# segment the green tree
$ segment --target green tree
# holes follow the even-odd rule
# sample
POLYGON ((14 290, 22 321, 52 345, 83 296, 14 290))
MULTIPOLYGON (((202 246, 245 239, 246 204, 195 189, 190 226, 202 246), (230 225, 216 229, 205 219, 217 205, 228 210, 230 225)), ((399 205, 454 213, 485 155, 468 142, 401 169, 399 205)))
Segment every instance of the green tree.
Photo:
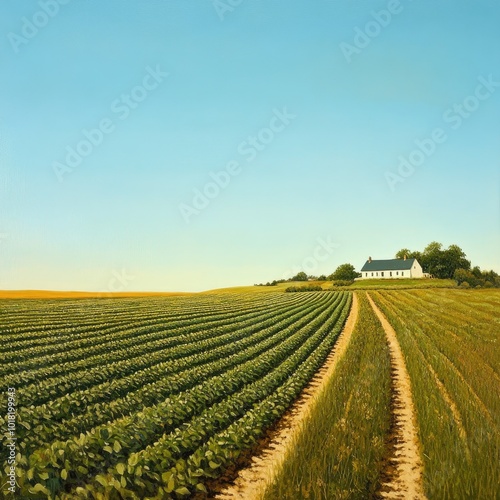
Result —
POLYGON ((456 270, 459 269, 470 270, 471 266, 471 262, 466 259, 466 255, 462 249, 457 245, 453 244, 443 251, 442 258, 443 262, 442 263, 446 277, 447 278, 452 278, 456 270))
POLYGON ((422 256, 421 252, 417 251, 411 251, 408 249, 404 248, 397 252, 395 258, 398 259, 404 259, 405 255, 408 259, 414 258, 421 263, 422 256))
POLYGON ((396 253, 396 258, 402 259, 405 255, 409 258, 416 258, 423 268, 423 271, 432 275, 437 278, 446 279, 455 278, 459 283, 466 281, 472 286, 481 285, 487 282, 494 286, 498 286, 499 277, 492 271, 488 273, 482 270, 477 266, 471 269, 471 262, 466 258, 466 254, 458 245, 454 244, 450 245, 447 249, 443 249, 443 245, 437 241, 433 241, 426 246, 423 252, 414 251, 404 248, 396 253), (468 274, 461 273, 455 274, 458 270, 463 270, 468 271, 468 274))
POLYGON ((481 278, 483 273, 481 271, 479 266, 474 266, 471 270, 472 274, 477 278, 481 278))
POLYGON ((331 280, 340 280, 351 281, 360 276, 359 272, 356 272, 354 266, 348 263, 346 263, 339 266, 331 276, 331 280))
POLYGON ((299 272, 298 274, 291 278, 291 281, 307 281, 308 279, 308 277, 306 273, 304 272, 299 272))
POLYGON ((442 264, 444 263, 443 255, 442 244, 434 241, 427 246, 422 253, 421 262, 420 262, 424 271, 431 274, 437 278, 446 278, 446 266, 442 264))
POLYGON ((404 259, 405 256, 409 256, 411 253, 410 249, 404 248, 402 249, 396 253, 395 258, 398 259, 404 259))

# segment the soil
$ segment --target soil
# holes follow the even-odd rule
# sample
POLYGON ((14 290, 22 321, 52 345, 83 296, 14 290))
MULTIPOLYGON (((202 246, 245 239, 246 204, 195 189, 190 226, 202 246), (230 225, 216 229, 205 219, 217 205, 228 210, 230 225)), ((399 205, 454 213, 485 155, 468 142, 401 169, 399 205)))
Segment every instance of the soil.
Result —
POLYGON ((396 333, 386 318, 368 294, 367 295, 372 307, 383 327, 387 337, 390 352, 392 368, 391 372, 393 392, 392 403, 392 423, 390 435, 387 441, 388 449, 388 456, 385 461, 380 488, 377 496, 381 498, 413 500, 414 499, 425 499, 423 488, 423 465, 420 455, 420 447, 417 430, 415 413, 410 380, 401 348, 397 339, 396 333))

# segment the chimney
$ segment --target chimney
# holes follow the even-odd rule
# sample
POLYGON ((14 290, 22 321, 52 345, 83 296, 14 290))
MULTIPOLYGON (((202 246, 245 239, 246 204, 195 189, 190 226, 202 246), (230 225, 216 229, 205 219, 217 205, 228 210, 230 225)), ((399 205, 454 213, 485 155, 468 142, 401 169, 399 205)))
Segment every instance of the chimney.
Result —
POLYGON ((404 255, 404 259, 406 262, 407 258, 407 254, 404 255))
POLYGON ((368 261, 370 264, 372 261, 372 260, 371 256, 369 256, 368 261))

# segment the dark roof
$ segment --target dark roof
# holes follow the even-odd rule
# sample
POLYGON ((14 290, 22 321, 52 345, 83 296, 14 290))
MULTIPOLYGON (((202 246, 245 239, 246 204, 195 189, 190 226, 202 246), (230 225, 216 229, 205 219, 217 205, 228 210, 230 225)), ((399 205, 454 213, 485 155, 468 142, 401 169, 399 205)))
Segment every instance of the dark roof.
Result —
POLYGON ((407 260, 401 259, 378 260, 366 261, 360 272, 375 271, 384 271, 405 270, 409 270, 412 268, 413 264, 416 259, 412 258, 407 260))

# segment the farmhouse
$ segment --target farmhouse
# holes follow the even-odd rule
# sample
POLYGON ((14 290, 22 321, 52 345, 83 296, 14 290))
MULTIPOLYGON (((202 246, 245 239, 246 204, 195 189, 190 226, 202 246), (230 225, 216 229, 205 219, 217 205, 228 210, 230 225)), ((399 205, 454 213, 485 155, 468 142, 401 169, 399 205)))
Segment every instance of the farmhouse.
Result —
POLYGON ((424 274, 421 266, 415 258, 407 259, 405 255, 405 259, 373 260, 370 256, 361 270, 361 279, 387 279, 410 278, 423 278, 424 274))

